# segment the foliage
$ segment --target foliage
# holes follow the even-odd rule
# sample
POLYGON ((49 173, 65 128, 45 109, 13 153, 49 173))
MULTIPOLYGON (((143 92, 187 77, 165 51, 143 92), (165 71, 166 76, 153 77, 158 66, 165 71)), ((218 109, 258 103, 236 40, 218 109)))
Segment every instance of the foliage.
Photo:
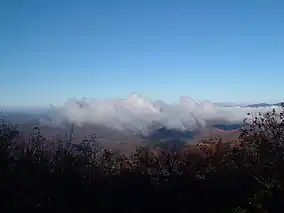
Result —
POLYGON ((232 212, 236 213, 255 212, 282 212, 283 207, 284 189, 284 115, 273 110, 264 115, 260 114, 245 121, 238 141, 235 145, 224 143, 219 139, 203 142, 198 145, 201 154, 188 151, 158 148, 154 149, 138 147, 135 153, 130 156, 119 155, 116 151, 107 150, 100 146, 95 135, 88 136, 78 145, 72 143, 73 137, 72 132, 62 140, 50 141, 41 136, 39 129, 35 128, 33 134, 27 139, 23 137, 19 131, 10 125, 2 123, 0 130, 0 183, 1 203, 0 208, 5 212, 33 211, 40 212, 126 212, 170 211, 181 212, 232 212))

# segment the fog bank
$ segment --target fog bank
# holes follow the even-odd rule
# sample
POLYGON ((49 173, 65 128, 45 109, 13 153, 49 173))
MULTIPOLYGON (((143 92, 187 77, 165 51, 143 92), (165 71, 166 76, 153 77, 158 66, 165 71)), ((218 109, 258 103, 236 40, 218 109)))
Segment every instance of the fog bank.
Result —
POLYGON ((202 128, 206 126, 208 122, 235 124, 233 123, 241 123, 246 116, 248 112, 252 113, 265 112, 274 108, 278 111, 280 111, 281 107, 263 107, 259 108, 243 107, 225 107, 219 106, 208 101, 202 101, 198 102, 187 96, 181 96, 178 104, 167 104, 160 100, 156 101, 140 95, 135 92, 125 99, 105 99, 101 100, 85 98, 81 99, 70 99, 66 101, 64 105, 58 107, 54 107, 52 111, 56 111, 55 115, 58 123, 58 117, 78 125, 87 123, 90 124, 100 124, 109 127, 121 130, 129 129, 135 131, 146 131, 153 123, 170 128, 182 130, 202 128))

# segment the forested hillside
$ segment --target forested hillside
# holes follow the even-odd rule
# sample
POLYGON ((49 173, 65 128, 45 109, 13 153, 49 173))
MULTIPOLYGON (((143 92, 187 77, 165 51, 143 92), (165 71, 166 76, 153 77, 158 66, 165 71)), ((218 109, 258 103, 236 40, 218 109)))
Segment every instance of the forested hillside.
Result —
POLYGON ((55 141, 49 141, 40 135, 40 131, 35 129, 35 133, 28 138, 23 137, 19 131, 4 122, 1 126, 0 135, 1 203, 0 207, 3 212, 83 212, 148 212, 152 211, 193 212, 262 212, 283 212, 284 201, 284 118, 282 113, 277 114, 274 110, 245 121, 240 133, 240 138, 233 146, 220 140, 216 140, 209 143, 200 143, 196 146, 201 152, 184 151, 178 152, 174 149, 165 149, 161 147, 154 150, 143 148, 137 148, 136 152, 130 156, 124 156, 113 150, 106 149, 99 145, 94 134, 85 138, 80 146, 72 144, 72 134, 55 141))

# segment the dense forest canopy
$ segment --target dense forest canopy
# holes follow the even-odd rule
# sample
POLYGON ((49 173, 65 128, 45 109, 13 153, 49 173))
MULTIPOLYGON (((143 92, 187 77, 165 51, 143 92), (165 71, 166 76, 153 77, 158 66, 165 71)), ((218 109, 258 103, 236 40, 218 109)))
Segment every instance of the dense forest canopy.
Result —
POLYGON ((284 195, 283 187, 284 183, 284 115, 273 110, 245 121, 241 130, 239 139, 233 143, 224 143, 219 139, 197 144, 198 152, 188 150, 164 149, 162 145, 155 149, 137 147, 137 151, 130 156, 125 156, 114 150, 107 150, 98 142, 95 135, 88 136, 83 140, 81 145, 72 145, 72 134, 55 141, 49 141, 40 134, 40 129, 35 128, 29 138, 25 138, 18 130, 4 122, 1 125, 0 131, 1 207, 4 212, 32 211, 41 212, 135 212, 164 211, 168 210, 179 212, 282 212, 284 205, 283 201, 284 195))

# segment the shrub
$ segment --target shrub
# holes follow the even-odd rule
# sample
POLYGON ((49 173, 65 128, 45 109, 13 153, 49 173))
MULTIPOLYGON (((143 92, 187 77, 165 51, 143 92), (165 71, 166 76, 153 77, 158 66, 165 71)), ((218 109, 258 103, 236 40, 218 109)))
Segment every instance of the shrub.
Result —
POLYGON ((201 154, 170 149, 161 149, 137 148, 136 152, 131 156, 118 155, 116 151, 106 150, 100 145, 94 135, 87 137, 78 146, 72 143, 72 134, 68 137, 54 141, 49 141, 41 136, 39 129, 35 128, 35 133, 28 139, 23 138, 18 130, 11 126, 4 123, 1 125, 0 132, 1 208, 7 212, 26 211, 49 212, 117 212, 121 211, 134 212, 163 211, 170 210, 178 212, 279 212, 283 209, 284 159, 283 133, 284 115, 273 110, 265 114, 254 117, 244 123, 237 146, 230 146, 219 139, 198 144, 201 154))

